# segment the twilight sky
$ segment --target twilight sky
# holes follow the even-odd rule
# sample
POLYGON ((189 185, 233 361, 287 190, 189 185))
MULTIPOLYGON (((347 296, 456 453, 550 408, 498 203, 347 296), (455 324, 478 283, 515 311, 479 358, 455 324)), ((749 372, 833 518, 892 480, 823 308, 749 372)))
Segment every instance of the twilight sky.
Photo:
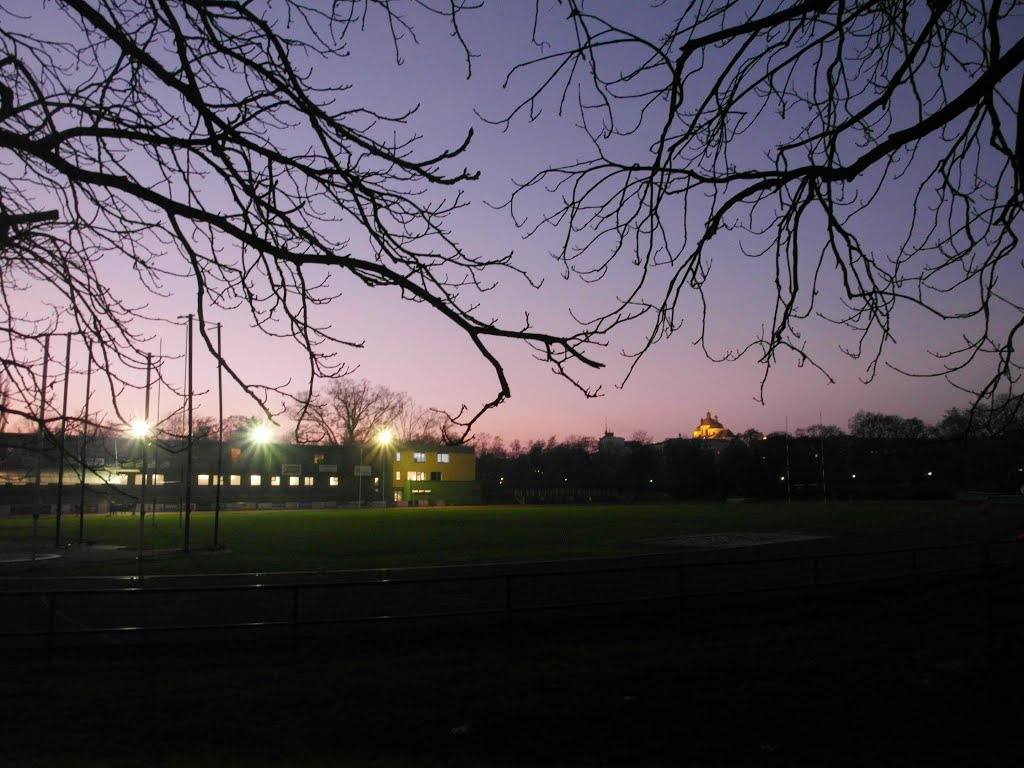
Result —
MULTIPOLYGON (((531 78, 514 79, 506 90, 502 82, 513 65, 537 51, 530 46, 533 2, 492 2, 464 17, 461 30, 474 54, 472 78, 467 79, 464 57, 442 20, 416 19, 419 45, 402 43, 402 66, 396 66, 392 45, 381 20, 371 18, 365 30, 352 38, 352 54, 337 70, 327 67, 314 73, 323 84, 351 83, 346 99, 386 112, 399 112, 418 102, 420 111, 410 119, 409 129, 423 136, 423 153, 457 145, 470 127, 476 132, 463 164, 482 173, 480 180, 464 187, 469 206, 451 219, 453 233, 467 251, 497 255, 514 250, 517 265, 545 283, 536 291, 512 271, 498 276, 498 287, 480 296, 480 315, 516 325, 527 311, 537 329, 558 333, 574 328, 569 308, 583 316, 598 312, 630 282, 629 270, 616 268, 599 284, 564 278, 549 251, 557 246, 558 232, 543 231, 526 240, 500 206, 514 189, 513 180, 523 180, 552 163, 576 160, 586 149, 586 139, 570 116, 560 118, 549 105, 536 121, 518 119, 506 131, 480 118, 500 118, 513 109, 531 78)), ((838 349, 852 338, 827 321, 805 323, 805 336, 835 380, 831 385, 819 371, 782 356, 764 386, 764 405, 758 402, 763 371, 752 356, 733 363, 712 363, 696 345, 694 327, 685 319, 682 328, 647 354, 623 388, 619 388, 630 363, 621 353, 640 344, 643 328, 622 328, 596 356, 607 368, 582 374, 585 385, 601 387, 602 397, 588 399, 514 342, 494 345, 513 389, 510 401, 481 419, 476 431, 522 440, 575 434, 598 435, 606 428, 625 437, 640 429, 656 440, 688 433, 709 410, 735 431, 793 429, 822 421, 844 427, 857 410, 878 410, 935 422, 949 406, 965 406, 970 398, 940 378, 908 378, 882 366, 871 384, 864 383, 866 361, 851 360, 838 349)), ((494 375, 461 332, 426 307, 402 301, 395 290, 367 289, 342 276, 333 281, 344 293, 323 314, 345 338, 366 341, 363 349, 342 351, 361 376, 409 394, 420 404, 456 411, 463 402, 472 409, 495 396, 494 375)), ((710 344, 719 351, 745 344, 771 314, 773 295, 766 266, 727 248, 722 240, 708 287, 710 344)), ((301 353, 282 341, 266 339, 247 328, 244 315, 210 315, 224 323, 224 348, 244 374, 279 385, 301 368, 301 353)), ((906 308, 896 312, 895 339, 882 360, 921 373, 937 369, 928 351, 940 348, 963 329, 934 320, 926 312, 906 308)), ((897 183, 882 190, 871 211, 870 245, 882 252, 903 240, 909 227, 906 189, 897 183)), ((214 365, 199 352, 196 373, 202 409, 215 414, 214 365)), ((234 387, 226 392, 226 413, 256 413, 256 408, 234 387)), ((161 326, 164 354, 181 353, 181 332, 161 326)), ((1024 297, 1019 267, 1006 277, 1005 293, 1024 297)), ((187 310, 179 295, 155 307, 170 317, 187 310)), ((167 360, 164 371, 171 380, 182 381, 181 360, 167 360)), ((976 385, 988 372, 980 368, 957 380, 962 386, 976 385)), ((558 24, 542 27, 542 36, 557 47, 558 24)), ((543 200, 535 196, 537 209, 516 209, 533 221, 543 200)), ((695 304, 683 303, 686 312, 698 311, 695 304)), ((160 408, 169 411, 166 393, 160 408)))

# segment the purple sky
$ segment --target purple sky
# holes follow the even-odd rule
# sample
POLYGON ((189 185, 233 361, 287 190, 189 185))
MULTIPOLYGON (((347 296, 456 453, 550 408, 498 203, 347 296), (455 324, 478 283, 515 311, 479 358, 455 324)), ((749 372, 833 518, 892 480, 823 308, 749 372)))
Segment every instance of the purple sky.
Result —
MULTIPOLYGON (((395 68, 393 52, 378 20, 356 39, 352 57, 340 68, 316 73, 327 84, 335 77, 353 84, 350 99, 397 112, 418 101, 422 108, 410 126, 425 136, 423 152, 457 144, 471 125, 477 133, 464 164, 481 171, 481 180, 465 187, 472 205, 452 220, 455 235, 468 251, 500 253, 515 250, 517 264, 545 282, 538 292, 510 272, 495 290, 482 296, 480 317, 493 316, 514 325, 527 310, 540 330, 556 332, 572 328, 568 307, 583 313, 599 311, 629 279, 628 271, 616 272, 598 286, 561 278, 558 266, 547 254, 557 240, 547 232, 525 242, 505 213, 482 204, 502 202, 512 190, 511 179, 524 179, 550 163, 574 159, 585 145, 573 123, 548 112, 532 124, 519 120, 506 132, 480 121, 473 111, 497 118, 515 106, 515 95, 500 88, 508 68, 529 52, 532 3, 500 2, 468 16, 462 30, 475 53, 472 80, 465 79, 465 62, 443 24, 421 23, 417 30, 422 44, 403 46, 404 65, 395 68)), ((601 387, 604 396, 589 400, 514 343, 496 345, 512 388, 512 399, 480 420, 476 431, 522 440, 574 434, 598 435, 606 428, 625 437, 640 429, 656 440, 689 433, 709 409, 734 431, 795 429, 822 421, 844 427, 857 410, 883 411, 935 422, 949 406, 965 406, 970 399, 941 379, 910 379, 882 367, 872 383, 863 384, 866 362, 849 359, 837 349, 850 338, 825 322, 806 325, 807 337, 837 382, 831 385, 820 372, 781 357, 764 388, 765 404, 759 403, 762 371, 752 358, 729 364, 712 363, 693 342, 695 333, 689 324, 648 354, 624 388, 618 388, 630 362, 619 353, 638 344, 641 328, 623 330, 598 357, 608 367, 584 376, 585 384, 601 387)), ((495 377, 461 332, 424 307, 402 302, 395 291, 361 289, 343 276, 336 283, 346 292, 324 313, 344 337, 367 342, 364 349, 344 353, 362 377, 408 393, 419 403, 455 411, 463 402, 472 409, 495 396, 495 377)), ((712 344, 719 350, 745 343, 771 312, 772 291, 762 267, 737 253, 717 253, 709 294, 712 344)), ((222 316, 226 350, 242 372, 278 385, 301 368, 301 356, 284 344, 267 340, 247 328, 245 317, 237 313, 222 316)), ((922 372, 936 369, 927 352, 961 331, 909 310, 897 313, 896 342, 882 360, 922 372)), ((906 192, 893 186, 878 199, 871 226, 873 245, 882 251, 903 239, 907 229, 906 192)), ((256 408, 234 387, 226 393, 226 413, 256 413, 256 408)), ((214 383, 212 362, 199 354, 196 380, 211 391, 214 383)), ((181 354, 181 333, 168 330, 162 334, 164 354, 181 354)), ((181 362, 171 360, 164 369, 172 380, 181 381, 181 362)), ((215 413, 216 401, 212 391, 198 400, 207 413, 215 413)), ((1024 296, 1019 271, 1009 276, 1011 293, 1024 296)), ((169 315, 186 311, 178 298, 161 308, 169 315)), ((975 385, 987 371, 979 370, 959 381, 975 385)), ((160 408, 170 410, 166 392, 160 408)))

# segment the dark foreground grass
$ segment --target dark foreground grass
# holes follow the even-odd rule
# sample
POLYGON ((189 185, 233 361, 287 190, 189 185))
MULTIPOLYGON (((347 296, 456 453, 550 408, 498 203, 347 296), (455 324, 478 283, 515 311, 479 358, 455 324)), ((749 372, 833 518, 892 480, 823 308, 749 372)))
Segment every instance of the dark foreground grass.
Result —
MULTIPOLYGON (((246 511, 222 512, 220 523, 220 541, 227 549, 213 553, 213 514, 193 513, 191 524, 192 554, 171 556, 166 553, 181 547, 183 533, 177 513, 158 513, 154 527, 147 518, 144 534, 146 552, 165 554, 145 562, 146 573, 216 573, 272 571, 307 571, 538 560, 665 553, 673 548, 665 540, 694 533, 795 531, 833 537, 874 537, 895 546, 930 542, 972 540, 987 535, 988 525, 998 529, 1022 511, 993 509, 994 522, 983 520, 976 507, 948 502, 844 502, 828 504, 707 504, 498 506, 431 508, 246 511)), ((137 543, 138 517, 89 516, 85 522, 85 538, 92 543, 127 546, 133 553, 137 543)), ((117 562, 76 562, 70 557, 66 563, 55 562, 38 571, 88 574, 135 573, 138 568, 130 558, 117 562)), ((0 519, 0 539, 26 546, 33 527, 30 518, 0 519)), ((37 536, 43 551, 53 551, 53 519, 42 518, 37 536)), ((66 538, 77 539, 77 519, 65 518, 63 529, 66 538)))
POLYGON ((439 632, 424 630, 344 638, 306 648, 298 658, 195 653, 192 658, 120 656, 58 659, 52 666, 8 659, 1 669, 0 720, 7 726, 0 761, 13 766, 178 766, 262 768, 272 766, 780 766, 1017 766, 1024 764, 1024 742, 1020 737, 1020 687, 1024 680, 1018 644, 991 655, 982 648, 978 619, 969 595, 937 596, 925 609, 897 598, 827 616, 798 614, 779 620, 735 623, 735 617, 696 616, 684 627, 651 617, 439 632))
MULTIPOLYGON (((20 650, 0 658, 0 765, 124 768, 137 765, 212 768, 291 766, 502 766, 1021 766, 1024 758, 1020 726, 1024 668, 1023 586, 1005 584, 991 613, 983 583, 936 583, 923 591, 871 594, 847 604, 783 604, 759 616, 743 608, 688 605, 683 623, 667 616, 622 614, 515 624, 392 627, 384 631, 301 637, 298 657, 290 657, 288 641, 255 647, 239 636, 196 635, 189 645, 144 650, 116 647, 78 651, 62 647, 51 665, 20 650)), ((335 568, 555 558, 660 551, 654 539, 698 532, 796 530, 840 536, 872 536, 885 543, 983 536, 989 528, 973 508, 951 505, 860 505, 462 508, 228 514, 223 529, 233 554, 197 553, 194 558, 146 562, 180 571, 335 568)), ((105 518, 86 521, 107 543, 132 543, 137 519, 105 518)), ((175 519, 162 516, 151 539, 176 532, 175 519)), ((1013 522, 1011 512, 998 510, 993 529, 1013 522)), ((197 540, 210 519, 195 517, 197 540)))

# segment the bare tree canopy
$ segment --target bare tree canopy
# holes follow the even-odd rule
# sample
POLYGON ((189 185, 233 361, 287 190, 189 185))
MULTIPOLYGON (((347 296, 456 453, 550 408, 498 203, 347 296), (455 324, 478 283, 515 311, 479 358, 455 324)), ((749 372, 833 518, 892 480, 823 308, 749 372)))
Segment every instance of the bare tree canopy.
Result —
POLYGON ((902 369, 886 352, 897 336, 896 316, 905 310, 940 319, 950 328, 934 341, 932 364, 906 373, 945 376, 983 399, 1014 388, 1020 374, 1019 337, 1024 324, 1022 265, 1017 243, 1024 165, 1021 64, 1024 60, 1021 3, 1010 0, 700 0, 646 5, 596 0, 537 0, 535 34, 539 53, 511 71, 506 85, 517 94, 517 106, 494 121, 507 127, 549 111, 576 121, 587 136, 579 156, 543 169, 519 185, 507 205, 529 235, 557 233, 564 272, 592 282, 608 278, 623 286, 611 307, 586 319, 595 333, 641 322, 644 332, 632 366, 657 342, 684 328, 712 359, 733 360, 753 354, 767 373, 786 353, 830 376, 819 354, 836 339, 807 329, 846 327, 840 349, 865 363, 865 379, 875 377, 879 363, 902 369), (717 345, 709 310, 729 297, 711 290, 721 269, 747 269, 748 281, 762 284, 776 295, 746 343, 717 345))
MULTIPOLYGON (((368 27, 386 33, 398 59, 418 20, 440 19, 471 70, 473 41, 464 39, 460 19, 484 0, 222 0, 62 0, 25 4, 0 1, 0 321, 5 349, 0 358, 13 402, 31 402, 40 388, 40 336, 71 332, 104 373, 111 398, 138 382, 156 333, 152 320, 175 321, 161 306, 196 315, 201 342, 216 355, 210 319, 232 309, 270 337, 296 340, 306 355, 305 390, 353 371, 342 351, 362 345, 358 328, 341 335, 323 312, 340 294, 340 277, 427 305, 454 325, 495 372, 496 392, 487 403, 452 414, 455 441, 511 392, 494 343, 514 339, 586 392, 577 371, 598 367, 590 352, 619 327, 642 327, 633 366, 657 343, 684 328, 713 360, 758 359, 767 374, 783 356, 828 372, 822 353, 837 337, 821 330, 842 328, 841 350, 863 360, 869 380, 883 363, 916 375, 941 375, 991 401, 1019 405, 1017 340, 1024 323, 1024 270, 1016 244, 1023 161, 1021 3, 1016 0, 703 0, 642 5, 611 0, 534 0, 534 45, 508 76, 516 101, 494 121, 505 126, 555 111, 586 133, 568 157, 523 180, 507 203, 527 235, 554 236, 564 274, 615 285, 617 298, 560 336, 480 315, 479 296, 504 277, 530 281, 508 256, 467 252, 450 228, 477 173, 463 162, 473 128, 426 141, 417 133, 415 104, 389 115, 353 97, 347 85, 362 73, 349 57, 352 35, 368 27), (744 342, 715 343, 716 276, 736 263, 771 296, 744 342), (948 323, 928 371, 906 368, 888 354, 907 309, 948 323)), ((269 412, 271 393, 294 399, 295 383, 252 382, 227 355, 226 373, 269 412)), ((11 405, 4 412, 35 420, 33 408, 11 405)))
POLYGON ((297 407, 293 415, 296 420, 296 435, 299 442, 334 444, 347 444, 367 442, 383 429, 390 428, 401 419, 404 411, 413 406, 405 393, 395 391, 383 385, 376 385, 365 379, 344 378, 331 381, 323 391, 315 392, 309 401, 297 407))
MULTIPOLYGON (((839 426, 835 425, 814 424, 806 427, 796 429, 794 433, 794 437, 801 438, 803 437, 817 439, 831 439, 841 437, 845 434, 839 426)), ((856 418, 861 416, 864 413, 859 411, 856 418)))
POLYGON ((859 411, 849 421, 849 431, 850 435, 857 438, 874 439, 884 438, 893 439, 919 439, 926 435, 927 428, 919 418, 905 418, 900 416, 873 412, 859 411))
MULTIPOLYGON (((340 351, 363 344, 359 337, 340 337, 318 311, 339 295, 336 277, 341 273, 367 286, 396 288, 404 298, 428 305, 468 335, 469 345, 493 367, 498 391, 483 411, 510 395, 503 368, 489 346, 497 339, 518 339, 565 376, 569 362, 597 366, 585 354, 590 335, 556 336, 537 332, 528 324, 509 328, 475 315, 477 298, 501 274, 520 276, 508 257, 467 254, 447 229, 447 218, 465 204, 459 189, 477 175, 459 164, 473 133, 467 126, 443 151, 424 147, 413 124, 415 109, 388 115, 346 99, 345 78, 359 75, 347 59, 347 37, 374 23, 391 36, 395 51, 415 38, 405 11, 446 19, 458 46, 460 0, 421 0, 406 4, 374 0, 244 2, 240 0, 54 0, 50 2, 0 4, 0 301, 4 373, 25 396, 39 391, 39 337, 50 332, 73 333, 104 372, 112 398, 137 380, 155 333, 149 318, 170 319, 152 307, 174 293, 178 312, 197 314, 199 335, 214 355, 209 314, 234 309, 269 336, 297 340, 307 355, 306 384, 351 372, 340 351), (181 281, 190 286, 184 303, 181 281)), ((270 393, 290 394, 295 384, 266 385, 246 379, 226 355, 226 373, 266 409, 270 393)), ((455 415, 466 430, 480 413, 472 408, 455 415)))

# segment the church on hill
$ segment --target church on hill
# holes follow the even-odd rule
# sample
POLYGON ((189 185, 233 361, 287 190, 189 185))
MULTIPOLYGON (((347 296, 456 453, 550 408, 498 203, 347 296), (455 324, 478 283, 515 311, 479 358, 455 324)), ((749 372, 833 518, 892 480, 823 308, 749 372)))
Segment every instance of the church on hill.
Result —
POLYGON ((734 437, 734 434, 719 421, 717 413, 713 418, 709 410, 705 416, 693 431, 693 439, 729 439, 734 437))

